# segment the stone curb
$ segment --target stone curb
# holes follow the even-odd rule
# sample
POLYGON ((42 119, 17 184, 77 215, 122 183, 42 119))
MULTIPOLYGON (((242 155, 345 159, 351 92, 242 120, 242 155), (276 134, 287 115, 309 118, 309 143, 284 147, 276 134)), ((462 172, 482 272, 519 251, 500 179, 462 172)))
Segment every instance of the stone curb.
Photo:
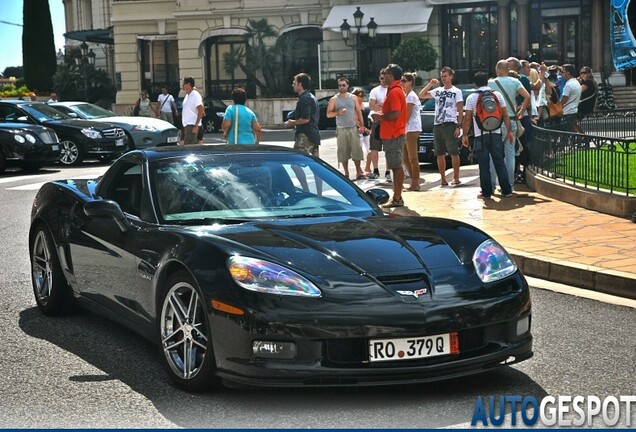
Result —
POLYGON ((564 261, 555 263, 543 257, 509 249, 509 252, 525 276, 534 277, 579 288, 585 289, 636 300, 636 276, 627 273, 564 261))

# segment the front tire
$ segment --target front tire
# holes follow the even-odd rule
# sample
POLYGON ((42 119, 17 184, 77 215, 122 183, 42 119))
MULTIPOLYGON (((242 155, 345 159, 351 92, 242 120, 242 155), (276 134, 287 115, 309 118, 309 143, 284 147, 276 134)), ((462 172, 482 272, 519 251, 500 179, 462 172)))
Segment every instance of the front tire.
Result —
POLYGON ((63 275, 57 254, 50 234, 47 228, 40 226, 32 237, 30 248, 31 263, 32 271, 31 271, 33 290, 38 307, 43 314, 50 316, 60 315, 68 312, 70 303, 72 300, 70 289, 63 275))
POLYGON ((212 348, 211 335, 206 309, 201 295, 192 277, 187 273, 182 271, 171 276, 166 283, 165 292, 160 303, 158 330, 159 341, 162 352, 161 358, 173 382, 179 387, 187 391, 197 391, 208 390, 218 386, 220 381, 214 374, 215 368, 215 361, 212 348))
POLYGON ((60 164, 67 166, 75 166, 81 164, 85 157, 85 153, 82 147, 72 140, 73 139, 65 138, 60 141, 60 164))

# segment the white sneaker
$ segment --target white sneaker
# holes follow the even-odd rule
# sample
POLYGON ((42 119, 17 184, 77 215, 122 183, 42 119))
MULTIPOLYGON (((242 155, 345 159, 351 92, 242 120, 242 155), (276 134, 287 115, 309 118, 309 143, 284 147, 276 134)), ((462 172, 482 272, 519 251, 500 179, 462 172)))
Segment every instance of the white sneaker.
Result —
POLYGON ((385 182, 388 183, 392 183, 392 179, 390 174, 386 174, 385 178, 385 182))

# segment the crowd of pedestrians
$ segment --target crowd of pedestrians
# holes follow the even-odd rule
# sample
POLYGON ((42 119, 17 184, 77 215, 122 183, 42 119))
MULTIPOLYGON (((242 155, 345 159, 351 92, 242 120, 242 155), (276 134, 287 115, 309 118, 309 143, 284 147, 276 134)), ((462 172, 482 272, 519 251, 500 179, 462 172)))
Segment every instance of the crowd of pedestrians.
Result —
MULTIPOLYGON (((418 153, 418 141, 422 128, 420 113, 421 101, 430 98, 435 100, 433 137, 441 186, 461 186, 459 148, 471 146, 479 165, 480 187, 479 198, 488 199, 497 191, 497 183, 502 197, 513 196, 515 183, 525 182, 523 169, 528 164, 532 146, 532 125, 540 125, 554 117, 560 117, 578 133, 583 133, 578 122, 595 108, 598 89, 590 68, 585 66, 578 71, 572 64, 552 65, 511 57, 497 61, 492 79, 484 72, 475 73, 474 80, 475 91, 464 101, 462 91, 453 82, 455 72, 450 66, 441 67, 439 79, 431 78, 420 91, 416 91, 416 73, 403 71, 398 64, 390 64, 380 71, 379 82, 368 94, 368 108, 364 104, 367 95, 361 88, 349 93, 349 80, 343 77, 338 79, 338 92, 329 100, 326 115, 336 121, 337 160, 346 178, 350 176, 349 160, 353 161, 355 171, 354 180, 379 179, 379 154, 382 150, 386 159, 385 183, 392 185, 393 195, 384 208, 402 207, 405 203, 401 192, 419 192, 421 187, 418 153), (476 117, 480 96, 486 91, 493 95, 501 111, 501 125, 493 130, 483 130, 476 117), (447 179, 446 164, 447 154, 452 161, 452 180, 447 179), (405 178, 410 179, 410 185, 404 187, 405 178)), ((286 121, 286 125, 295 129, 295 148, 319 158, 320 136, 318 125, 320 114, 317 99, 311 92, 311 78, 304 72, 294 76, 292 86, 298 97, 294 118, 286 121)), ((227 108, 222 128, 228 144, 258 144, 263 134, 255 113, 245 106, 246 91, 238 87, 232 94, 233 104, 227 108)), ((204 114, 203 102, 192 77, 186 77, 182 85, 186 95, 183 105, 182 122, 186 144, 200 143, 201 120, 204 114)), ((160 108, 155 111, 156 115, 168 121, 175 110, 174 98, 163 88, 158 100, 160 108)), ((143 91, 136 105, 139 115, 149 115, 149 100, 143 91)))

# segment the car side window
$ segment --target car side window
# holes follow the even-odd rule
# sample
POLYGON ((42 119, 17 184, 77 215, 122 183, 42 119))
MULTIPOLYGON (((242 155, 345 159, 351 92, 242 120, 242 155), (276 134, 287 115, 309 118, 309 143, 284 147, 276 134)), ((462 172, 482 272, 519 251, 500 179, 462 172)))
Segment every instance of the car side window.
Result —
POLYGON ((18 110, 11 106, 3 105, 1 106, 0 107, 0 121, 7 122, 16 122, 18 117, 20 115, 18 110))
POLYGON ((123 163, 106 193, 102 193, 102 197, 117 202, 124 212, 135 216, 140 217, 141 211, 143 191, 142 170, 140 165, 136 163, 131 162, 127 163, 123 163))

